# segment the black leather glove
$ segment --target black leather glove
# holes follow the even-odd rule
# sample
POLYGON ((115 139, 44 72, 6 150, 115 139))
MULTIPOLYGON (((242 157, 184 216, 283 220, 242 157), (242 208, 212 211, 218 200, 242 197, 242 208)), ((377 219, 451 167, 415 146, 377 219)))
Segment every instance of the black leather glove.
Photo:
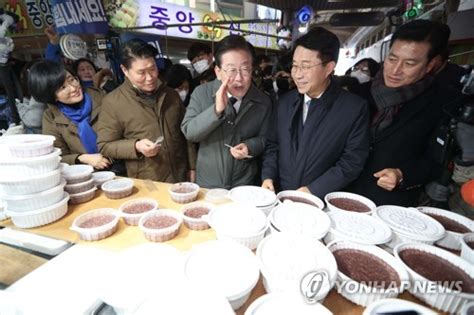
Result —
POLYGON ((459 122, 457 125, 456 133, 455 134, 456 140, 458 144, 462 151, 462 161, 474 161, 474 125, 470 125, 465 123, 459 122))

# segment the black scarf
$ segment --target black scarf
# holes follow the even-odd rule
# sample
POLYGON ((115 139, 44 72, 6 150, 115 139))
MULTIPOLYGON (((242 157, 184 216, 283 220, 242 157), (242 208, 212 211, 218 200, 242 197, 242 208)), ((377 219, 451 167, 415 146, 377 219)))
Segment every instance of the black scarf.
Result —
POLYGON ((424 92, 430 87, 434 79, 431 75, 427 75, 420 80, 412 84, 394 88, 387 87, 384 82, 383 73, 383 69, 377 73, 377 74, 373 81, 371 88, 371 93, 376 105, 377 111, 374 116, 371 124, 373 133, 386 128, 392 124, 394 118, 405 103, 410 101, 424 92))

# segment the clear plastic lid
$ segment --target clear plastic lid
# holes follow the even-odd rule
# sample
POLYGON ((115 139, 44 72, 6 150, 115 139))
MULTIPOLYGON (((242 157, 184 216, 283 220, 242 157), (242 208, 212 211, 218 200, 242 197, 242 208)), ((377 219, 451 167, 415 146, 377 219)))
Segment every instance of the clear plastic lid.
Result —
POLYGON ((331 220, 331 233, 338 237, 358 243, 365 244, 369 244, 373 245, 386 243, 392 238, 392 230, 381 220, 367 215, 362 215, 355 213, 336 211, 330 211, 328 214, 331 220))
POLYGON ((390 228, 396 232, 413 239, 423 241, 436 241, 443 237, 445 233, 445 230, 441 224, 434 219, 420 212, 414 208, 408 208, 396 206, 379 206, 374 213, 374 216, 379 218, 387 224, 390 228))
POLYGON ((240 202, 251 203, 258 207, 263 207, 273 205, 276 201, 276 197, 275 193, 267 189, 261 187, 255 186, 240 186, 230 190, 229 194, 229 198, 236 202, 240 202))
POLYGON ((205 200, 210 202, 214 202, 216 203, 228 201, 228 195, 229 191, 227 189, 222 189, 218 188, 214 189, 209 189, 205 196, 205 200))

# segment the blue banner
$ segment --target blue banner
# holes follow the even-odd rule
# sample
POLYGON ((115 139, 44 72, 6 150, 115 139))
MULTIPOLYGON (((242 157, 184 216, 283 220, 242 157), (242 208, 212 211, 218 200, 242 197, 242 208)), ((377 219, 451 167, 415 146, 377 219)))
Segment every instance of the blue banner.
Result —
POLYGON ((108 25, 106 15, 101 0, 53 0, 53 14, 57 32, 60 34, 73 33, 77 34, 84 33, 91 33, 106 34, 108 30, 108 25))

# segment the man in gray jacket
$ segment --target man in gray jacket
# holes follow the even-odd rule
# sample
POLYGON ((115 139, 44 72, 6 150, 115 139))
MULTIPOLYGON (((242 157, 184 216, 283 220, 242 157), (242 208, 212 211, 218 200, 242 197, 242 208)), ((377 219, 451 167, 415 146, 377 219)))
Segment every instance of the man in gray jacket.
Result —
POLYGON ((193 93, 181 126, 182 132, 189 141, 199 143, 199 148, 196 169, 196 181, 200 186, 208 188, 230 188, 242 185, 257 184, 259 173, 258 159, 265 149, 265 138, 269 123, 272 107, 271 101, 267 96, 252 85, 251 75, 255 55, 253 48, 242 36, 230 35, 218 42, 215 53, 215 71, 217 79, 211 82, 198 86, 193 93))

